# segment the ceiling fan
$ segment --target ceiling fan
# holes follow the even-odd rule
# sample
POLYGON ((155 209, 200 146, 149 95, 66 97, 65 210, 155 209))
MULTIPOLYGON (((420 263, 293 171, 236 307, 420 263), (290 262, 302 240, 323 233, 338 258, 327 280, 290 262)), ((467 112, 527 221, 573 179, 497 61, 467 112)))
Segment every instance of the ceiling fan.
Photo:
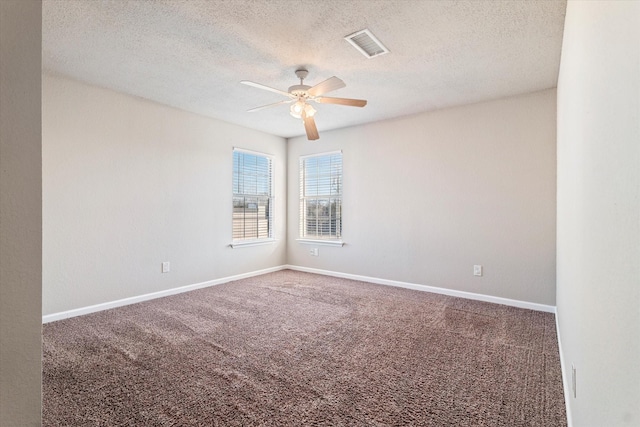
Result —
POLYGON ((244 80, 240 83, 276 93, 287 97, 288 99, 274 103, 254 108, 248 110, 248 112, 254 112, 267 108, 284 104, 292 104, 290 108, 290 114, 294 117, 303 120, 308 140, 315 140, 319 139, 318 133, 314 118, 316 111, 310 103, 310 101, 319 103, 336 104, 348 106, 363 107, 367 104, 367 100, 327 97, 321 95, 345 87, 345 83, 340 79, 334 76, 312 87, 304 84, 303 81, 307 76, 309 72, 305 69, 298 69, 295 73, 300 80, 300 84, 289 87, 287 92, 280 90, 254 82, 244 80))

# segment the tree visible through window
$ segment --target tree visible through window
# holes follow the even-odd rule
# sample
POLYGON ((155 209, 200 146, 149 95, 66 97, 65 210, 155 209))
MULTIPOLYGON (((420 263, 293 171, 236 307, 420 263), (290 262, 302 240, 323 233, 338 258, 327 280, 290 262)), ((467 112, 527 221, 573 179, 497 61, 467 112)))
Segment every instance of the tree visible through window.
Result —
POLYGON ((270 156, 234 149, 233 156, 233 242, 273 238, 272 223, 273 214, 272 183, 272 161, 270 156))
POLYGON ((303 157, 300 160, 300 238, 311 239, 341 240, 342 233, 342 153, 337 152, 303 157))

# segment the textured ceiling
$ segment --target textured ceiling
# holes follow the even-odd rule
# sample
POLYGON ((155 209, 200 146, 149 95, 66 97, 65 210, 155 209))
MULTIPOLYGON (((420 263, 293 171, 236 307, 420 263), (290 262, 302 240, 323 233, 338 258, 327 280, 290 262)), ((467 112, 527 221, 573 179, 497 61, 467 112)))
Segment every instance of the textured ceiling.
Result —
POLYGON ((43 5, 43 70, 51 72, 284 137, 304 134, 302 122, 289 116, 287 104, 253 113, 245 112, 250 108, 283 100, 280 95, 239 84, 240 80, 250 80, 283 90, 298 82, 293 72, 302 65, 310 71, 305 83, 312 85, 334 75, 339 77, 348 85, 329 96, 368 99, 368 105, 364 109, 318 103, 316 121, 321 137, 323 131, 436 109, 556 87, 557 83, 566 0, 526 1, 328 0, 126 1, 92 1, 44 0, 43 5), (342 38, 347 35, 368 27, 392 52, 372 59, 366 58, 342 38))

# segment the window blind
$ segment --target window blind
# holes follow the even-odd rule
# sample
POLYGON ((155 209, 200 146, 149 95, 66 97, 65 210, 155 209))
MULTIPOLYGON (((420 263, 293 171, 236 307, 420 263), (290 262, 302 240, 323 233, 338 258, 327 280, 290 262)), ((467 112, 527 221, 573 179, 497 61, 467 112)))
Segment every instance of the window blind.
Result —
POLYGON ((233 156, 233 241, 240 241, 266 239, 273 237, 272 225, 273 211, 272 184, 272 161, 270 156, 234 149, 233 156))
POLYGON ((300 160, 300 237, 310 239, 325 239, 339 240, 342 236, 342 153, 337 152, 303 157, 300 160))

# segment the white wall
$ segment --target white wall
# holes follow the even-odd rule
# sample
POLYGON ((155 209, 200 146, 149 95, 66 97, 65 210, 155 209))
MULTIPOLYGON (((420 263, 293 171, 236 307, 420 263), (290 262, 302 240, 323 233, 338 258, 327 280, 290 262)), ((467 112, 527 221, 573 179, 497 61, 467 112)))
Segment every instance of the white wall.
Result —
POLYGON ((561 65, 558 87, 558 211, 557 262, 558 266, 557 305, 564 371, 569 381, 571 363, 576 366, 577 398, 570 397, 568 410, 574 426, 589 427, 640 426, 640 1, 600 2, 569 2, 567 8, 561 65))
POLYGON ((43 174, 43 314, 50 314, 282 265, 286 260, 286 143, 284 139, 63 78, 44 75, 42 96, 43 174), (234 146, 274 155, 276 244, 231 249, 232 191, 232 150, 234 146), (171 262, 171 273, 161 274, 162 261, 171 262))
MULTIPOLYGON (((289 140, 288 263, 294 265, 445 288, 555 306, 556 121, 555 89, 526 95, 322 133, 319 141, 311 142, 301 137, 289 140), (343 230, 344 247, 319 247, 319 257, 308 256, 309 246, 297 242, 299 214, 299 156, 332 150, 342 150, 344 171, 343 230), (475 278, 472 274, 474 264, 484 265, 484 276, 475 278)), ((317 122, 321 124, 322 112, 319 108, 317 122)), ((338 106, 324 106, 328 108, 347 108, 338 106)))
POLYGON ((41 172, 41 5, 40 1, 4 1, 0 2, 0 424, 4 427, 39 426, 41 421, 41 292, 42 240, 41 228, 42 212, 41 191, 42 187, 41 172))

